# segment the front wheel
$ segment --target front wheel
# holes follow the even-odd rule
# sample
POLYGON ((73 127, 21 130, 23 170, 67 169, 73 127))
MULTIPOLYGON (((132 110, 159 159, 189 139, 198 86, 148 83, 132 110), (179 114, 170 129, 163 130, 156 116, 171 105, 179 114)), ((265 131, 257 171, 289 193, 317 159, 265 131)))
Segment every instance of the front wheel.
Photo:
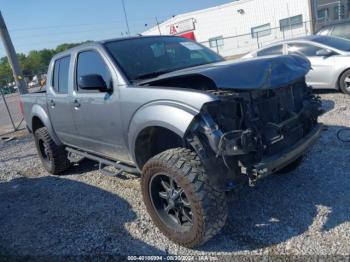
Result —
POLYGON ((227 206, 225 193, 217 191, 212 186, 197 154, 188 149, 180 148, 168 150, 154 157, 147 162, 143 169, 141 181, 141 185, 143 197, 146 207, 153 221, 163 234, 173 241, 185 247, 194 247, 202 244, 219 232, 226 222, 227 214, 227 206))

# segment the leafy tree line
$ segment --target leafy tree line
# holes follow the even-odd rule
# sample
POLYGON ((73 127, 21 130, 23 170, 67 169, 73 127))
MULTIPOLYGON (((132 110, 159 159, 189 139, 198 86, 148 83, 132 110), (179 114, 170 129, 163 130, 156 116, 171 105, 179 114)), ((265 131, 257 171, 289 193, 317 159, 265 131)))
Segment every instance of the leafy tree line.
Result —
MULTIPOLYGON (((52 57, 56 54, 65 50, 81 44, 83 43, 65 43, 58 46, 54 49, 50 49, 34 50, 29 52, 28 55, 22 54, 24 53, 17 54, 18 59, 24 76, 33 76, 39 74, 46 73, 49 63, 52 57)), ((0 60, 0 87, 4 86, 9 82, 13 81, 12 71, 8 61, 8 57, 2 57, 0 60)))

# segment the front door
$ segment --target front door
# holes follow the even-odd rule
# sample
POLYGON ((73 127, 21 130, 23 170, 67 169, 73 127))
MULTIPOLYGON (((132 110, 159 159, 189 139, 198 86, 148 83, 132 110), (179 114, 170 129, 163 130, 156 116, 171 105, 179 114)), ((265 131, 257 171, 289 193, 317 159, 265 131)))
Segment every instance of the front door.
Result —
POLYGON ((72 106, 76 125, 78 133, 79 147, 90 152, 116 159, 127 160, 126 147, 123 142, 121 122, 120 112, 119 97, 116 81, 113 77, 111 72, 112 68, 108 64, 103 55, 96 50, 87 50, 78 53, 76 65, 76 85, 72 100, 72 106), (79 88, 78 79, 83 76, 92 74, 99 75, 104 79, 106 85, 113 91, 109 92, 101 92, 97 90, 84 90, 79 88))

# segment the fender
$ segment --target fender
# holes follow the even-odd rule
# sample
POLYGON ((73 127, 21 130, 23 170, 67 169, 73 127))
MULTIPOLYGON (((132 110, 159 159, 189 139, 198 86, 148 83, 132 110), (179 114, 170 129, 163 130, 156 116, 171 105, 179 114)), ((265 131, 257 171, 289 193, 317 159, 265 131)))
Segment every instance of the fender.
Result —
POLYGON ((36 104, 35 104, 32 109, 31 115, 29 120, 28 127, 29 125, 32 131, 33 129, 33 125, 32 121, 34 117, 38 117, 42 122, 47 129, 51 137, 57 145, 62 145, 62 142, 60 141, 53 128, 51 122, 47 113, 40 105, 36 104))
POLYGON ((148 127, 157 126, 169 129, 181 137, 184 138, 186 132, 191 123, 194 118, 199 112, 199 110, 187 105, 173 101, 165 100, 148 103, 137 110, 130 122, 128 130, 128 144, 132 160, 135 162, 135 146, 136 140, 138 136, 141 131, 148 127))

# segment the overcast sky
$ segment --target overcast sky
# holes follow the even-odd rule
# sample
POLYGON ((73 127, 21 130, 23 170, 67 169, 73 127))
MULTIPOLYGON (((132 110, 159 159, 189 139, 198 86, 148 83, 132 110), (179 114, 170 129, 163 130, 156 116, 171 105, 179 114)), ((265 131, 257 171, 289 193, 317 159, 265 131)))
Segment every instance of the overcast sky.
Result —
MULTIPOLYGON (((26 53, 31 50, 35 49, 52 48, 64 42, 78 42, 86 40, 98 40, 119 37, 127 31, 122 6, 121 0, 0 0, 0 9, 4 17, 11 35, 16 51, 26 53)), ((140 33, 146 29, 145 24, 150 27, 155 25, 155 17, 158 17, 159 21, 163 21, 174 15, 230 2, 226 0, 178 0, 174 1, 160 0, 125 0, 126 8, 129 20, 130 28, 132 34, 140 33)), ((5 55, 2 44, 0 47, 0 57, 5 55)))

